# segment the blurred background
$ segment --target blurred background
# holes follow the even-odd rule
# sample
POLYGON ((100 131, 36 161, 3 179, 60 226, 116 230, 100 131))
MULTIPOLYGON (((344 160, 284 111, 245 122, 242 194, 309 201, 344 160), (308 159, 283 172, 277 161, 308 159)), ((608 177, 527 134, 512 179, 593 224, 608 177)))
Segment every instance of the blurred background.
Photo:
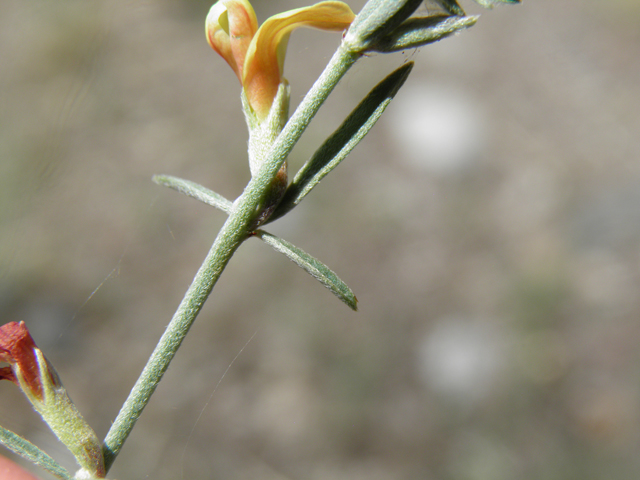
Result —
MULTIPOLYGON (((640 3, 635 0, 525 0, 524 4, 484 11, 471 1, 461 2, 468 13, 483 13, 476 27, 437 44, 390 56, 372 55, 360 60, 330 98, 290 157, 292 175, 380 78, 410 59, 417 63, 411 76, 369 137, 294 211, 268 228, 328 264, 358 295, 360 311, 352 312, 303 271, 259 241, 247 241, 233 259, 108 476, 119 479, 301 479, 390 480, 626 479, 640 477, 640 113, 640 3)), ((90 424, 102 439, 224 221, 223 213, 150 182, 152 174, 165 173, 196 181, 234 200, 249 179, 239 85, 230 68, 207 46, 203 28, 209 2, 104 0, 33 1, 3 0, 0 10, 0 318, 4 322, 24 320, 90 424)), ((307 30, 292 34, 285 68, 295 107, 340 42, 340 35, 307 30)), ((26 437, 71 469, 75 463, 11 383, 0 383, 0 424, 26 437)), ((259 19, 302 5, 298 0, 253 1, 259 19)), ((357 12, 365 1, 353 0, 357 12)))

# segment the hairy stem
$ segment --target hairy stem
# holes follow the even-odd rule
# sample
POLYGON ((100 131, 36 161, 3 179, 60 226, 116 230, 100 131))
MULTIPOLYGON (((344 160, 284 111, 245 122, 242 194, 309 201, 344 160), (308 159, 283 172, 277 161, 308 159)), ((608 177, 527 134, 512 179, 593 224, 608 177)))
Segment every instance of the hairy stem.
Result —
POLYGON ((247 236, 247 229, 252 221, 253 216, 242 215, 242 211, 238 210, 230 216, 220 232, 173 317, 155 348, 141 374, 111 427, 104 441, 103 449, 106 470, 109 469, 161 379, 225 267, 233 254, 247 236))
POLYGON ((104 441, 103 450, 106 470, 109 470, 134 426, 151 397, 222 272, 237 249, 250 233, 254 225, 258 207, 264 199, 272 180, 315 114, 342 77, 358 58, 359 54, 352 52, 341 46, 336 52, 322 74, 305 97, 271 148, 268 160, 247 186, 241 197, 237 200, 231 213, 221 230, 183 299, 113 423, 104 441))

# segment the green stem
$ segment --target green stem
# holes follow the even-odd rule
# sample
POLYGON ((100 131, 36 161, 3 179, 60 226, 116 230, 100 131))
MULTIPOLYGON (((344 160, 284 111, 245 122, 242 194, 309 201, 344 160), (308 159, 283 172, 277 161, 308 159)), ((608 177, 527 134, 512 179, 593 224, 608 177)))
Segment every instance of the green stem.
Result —
POLYGON ((228 219, 220 232, 173 317, 157 345, 105 438, 103 448, 106 471, 109 469, 161 379, 226 265, 239 246, 247 237, 247 230, 252 223, 253 215, 246 215, 246 209, 237 209, 228 219))
POLYGON ((360 56, 341 46, 336 52, 322 74, 305 97, 271 148, 268 160, 254 178, 250 181, 221 230, 183 299, 113 423, 104 441, 103 449, 106 471, 110 468, 181 344, 225 267, 239 246, 247 237, 253 227, 257 208, 264 199, 273 178, 297 141, 315 114, 342 77, 360 56))

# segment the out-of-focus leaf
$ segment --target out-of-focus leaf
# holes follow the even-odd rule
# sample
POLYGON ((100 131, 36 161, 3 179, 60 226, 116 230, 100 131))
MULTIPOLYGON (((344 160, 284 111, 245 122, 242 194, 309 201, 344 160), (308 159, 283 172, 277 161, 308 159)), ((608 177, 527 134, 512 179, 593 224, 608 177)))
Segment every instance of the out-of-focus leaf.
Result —
POLYGON ((426 0, 427 7, 430 5, 436 5, 440 8, 445 12, 452 15, 463 16, 465 15, 465 13, 456 0, 426 0))
POLYGON ((286 191, 280 203, 270 218, 267 223, 279 218, 293 208, 332 170, 346 157, 371 129, 407 78, 413 66, 413 62, 409 62, 396 70, 379 83, 352 112, 342 124, 323 144, 298 172, 286 191))
POLYGON ((255 235, 277 251, 285 255, 291 260, 319 281, 335 295, 352 309, 357 311, 357 298, 350 288, 328 267, 321 262, 289 242, 262 230, 256 230, 255 235))
POLYGON ((478 4, 486 8, 491 8, 494 6, 502 4, 512 4, 521 3, 521 0, 475 0, 478 4))
POLYGON ((31 443, 22 437, 0 426, 0 442, 10 450, 37 465, 57 477, 64 480, 73 480, 71 474, 47 454, 31 443))
POLYGON ((167 175, 156 175, 151 178, 158 185, 166 186, 186 195, 201 201, 207 204, 215 207, 230 215, 232 208, 232 202, 217 193, 191 181, 185 180, 180 178, 167 175))

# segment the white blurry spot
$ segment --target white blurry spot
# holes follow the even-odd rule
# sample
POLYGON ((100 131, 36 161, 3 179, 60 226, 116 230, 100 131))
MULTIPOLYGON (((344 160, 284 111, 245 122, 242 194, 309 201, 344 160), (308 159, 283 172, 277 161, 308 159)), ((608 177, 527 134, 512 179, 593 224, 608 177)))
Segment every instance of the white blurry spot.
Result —
POLYGON ((438 321, 433 330, 424 337, 418 347, 418 368, 422 379, 428 387, 441 394, 452 397, 464 403, 473 403, 482 398, 493 388, 505 362, 500 336, 494 326, 451 317, 446 317, 438 321))
POLYGON ((387 120, 399 157, 407 162, 413 168, 439 174, 455 173, 471 165, 478 156, 483 146, 485 134, 478 105, 461 91, 449 86, 423 84, 405 87, 397 97, 388 112, 387 120))

